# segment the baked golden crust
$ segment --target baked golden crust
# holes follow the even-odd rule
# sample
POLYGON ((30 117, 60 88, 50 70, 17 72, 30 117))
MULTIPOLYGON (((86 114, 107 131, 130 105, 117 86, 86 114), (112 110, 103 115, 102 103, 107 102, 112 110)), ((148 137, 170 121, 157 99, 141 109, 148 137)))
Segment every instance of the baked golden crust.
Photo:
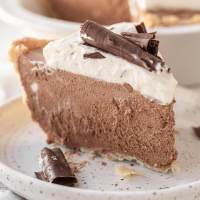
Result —
POLYGON ((49 41, 49 40, 40 39, 28 38, 24 38, 17 40, 12 43, 9 52, 9 57, 10 61, 14 63, 16 69, 18 72, 18 60, 20 56, 25 54, 35 49, 44 47, 49 41))

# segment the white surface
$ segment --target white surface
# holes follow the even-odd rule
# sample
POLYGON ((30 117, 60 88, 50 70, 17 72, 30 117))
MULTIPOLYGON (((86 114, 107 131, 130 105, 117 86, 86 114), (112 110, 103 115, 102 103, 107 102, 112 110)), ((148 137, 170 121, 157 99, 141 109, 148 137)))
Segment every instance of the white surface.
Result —
POLYGON ((174 174, 163 174, 149 170, 136 164, 133 167, 136 171, 144 174, 144 176, 138 176, 121 180, 120 176, 115 174, 115 167, 125 165, 130 167, 130 162, 116 162, 98 158, 92 160, 90 153, 83 153, 73 156, 73 161, 78 162, 82 160, 90 161, 77 175, 79 182, 79 188, 70 188, 42 182, 34 178, 34 171, 38 171, 38 156, 41 149, 46 146, 45 137, 39 126, 30 119, 28 110, 18 99, 0 109, 0 125, 0 176, 2 181, 13 190, 29 199, 46 200, 74 199, 79 200, 87 199, 100 200, 127 200, 131 199, 138 200, 156 200, 160 199, 165 200, 173 199, 180 200, 189 200, 199 199, 200 181, 200 163, 199 140, 194 134, 191 127, 199 125, 200 117, 200 108, 199 106, 200 96, 198 92, 179 88, 177 91, 177 101, 176 110, 177 130, 180 132, 176 135, 177 147, 179 154, 177 162, 181 169, 181 171, 174 174), (103 166, 100 162, 106 161, 107 165, 103 166))
POLYGON ((200 10, 200 1, 198 0, 164 0, 138 0, 137 2, 141 10, 157 10, 162 9, 167 10, 165 9, 172 10, 200 10))
MULTIPOLYGON (((172 73, 167 72, 168 66, 163 67, 163 72, 160 71, 161 65, 159 64, 156 66, 159 70, 150 72, 149 70, 135 64, 129 62, 119 57, 90 46, 83 45, 83 42, 78 31, 77 33, 70 36, 51 42, 44 48, 43 53, 48 67, 55 69, 60 69, 87 76, 97 79, 102 80, 109 82, 122 84, 126 83, 130 84, 133 88, 151 100, 156 100, 162 104, 168 104, 172 102, 174 98, 177 82, 174 77, 172 73), (96 51, 100 52, 106 58, 100 59, 85 59, 84 54, 97 52, 96 51)), ((112 31, 120 34, 122 32, 136 32, 136 31, 132 23, 120 23, 112 26, 112 31)), ((81 37, 88 37, 83 35, 81 37)))

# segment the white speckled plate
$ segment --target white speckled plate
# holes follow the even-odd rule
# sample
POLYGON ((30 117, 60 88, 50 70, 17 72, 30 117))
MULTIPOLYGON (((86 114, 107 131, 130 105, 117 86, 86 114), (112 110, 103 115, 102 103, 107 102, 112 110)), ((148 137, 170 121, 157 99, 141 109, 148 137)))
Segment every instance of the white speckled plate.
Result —
POLYGON ((45 141, 45 136, 39 126, 30 119, 29 113, 25 105, 18 99, 11 102, 0 108, 0 180, 8 187, 20 195, 28 199, 43 200, 76 200, 84 200, 88 199, 97 200, 128 200, 132 199, 137 200, 167 200, 172 199, 177 200, 200 199, 200 140, 195 135, 192 130, 192 126, 200 125, 200 96, 198 93, 199 90, 191 90, 179 88, 177 91, 176 118, 178 132, 176 136, 177 142, 177 147, 179 154, 177 162, 181 169, 181 171, 174 174, 163 174, 151 171, 134 163, 126 162, 115 162, 100 158, 92 159, 91 153, 83 153, 73 156, 73 162, 79 162, 83 160, 89 161, 77 175, 79 182, 78 188, 71 188, 43 182, 34 178, 34 172, 38 170, 38 156, 41 149, 47 145, 45 141), (136 176, 127 178, 123 178, 115 173, 116 167, 124 165, 135 169, 136 171, 144 174, 144 176, 136 176), (106 165, 101 163, 106 161, 106 165))

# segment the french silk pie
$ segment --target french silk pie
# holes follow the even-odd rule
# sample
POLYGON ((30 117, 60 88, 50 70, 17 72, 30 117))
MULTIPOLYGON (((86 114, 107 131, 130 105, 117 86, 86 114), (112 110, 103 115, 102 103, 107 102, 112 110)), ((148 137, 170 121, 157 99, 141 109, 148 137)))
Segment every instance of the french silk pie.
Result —
POLYGON ((33 120, 39 123, 47 136, 48 142, 62 144, 69 148, 83 148, 111 154, 117 158, 137 161, 153 169, 160 171, 166 171, 170 169, 177 156, 175 146, 174 123, 175 125, 173 107, 175 102, 174 95, 177 83, 170 69, 166 64, 158 51, 159 45, 155 32, 148 33, 143 23, 136 25, 129 23, 119 23, 106 28, 92 21, 85 21, 82 25, 79 32, 58 40, 50 41, 25 38, 14 42, 10 52, 11 58, 15 65, 25 91, 27 104, 31 112, 33 120))

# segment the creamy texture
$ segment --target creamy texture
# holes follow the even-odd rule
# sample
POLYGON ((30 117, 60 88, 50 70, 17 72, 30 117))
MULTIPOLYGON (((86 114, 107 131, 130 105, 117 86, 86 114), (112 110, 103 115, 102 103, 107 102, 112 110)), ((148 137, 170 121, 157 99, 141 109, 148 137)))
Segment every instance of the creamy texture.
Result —
MULTIPOLYGON (((129 83, 134 89, 138 91, 143 95, 151 100, 156 100, 163 104, 168 104, 172 102, 174 98, 175 89, 177 84, 177 82, 171 73, 167 73, 165 69, 163 72, 150 72, 146 69, 131 63, 121 58, 89 46, 84 45, 78 33, 70 36, 51 42, 44 48, 43 53, 48 67, 56 69, 60 69, 68 71, 73 73, 88 76, 97 79, 115 83, 129 83), (88 58, 86 59, 82 56, 87 53, 93 53, 95 52, 99 52, 106 57, 102 59, 94 59, 88 58)), ((131 23, 122 23, 111 26, 112 30, 117 33, 120 33, 124 31, 135 32, 135 26, 131 23)), ((160 68, 159 64, 156 68, 160 68)))
POLYGON ((161 9, 166 10, 200 10, 200 1, 198 0, 187 0, 181 1, 183 0, 136 0, 138 5, 141 10, 157 10, 161 9))

